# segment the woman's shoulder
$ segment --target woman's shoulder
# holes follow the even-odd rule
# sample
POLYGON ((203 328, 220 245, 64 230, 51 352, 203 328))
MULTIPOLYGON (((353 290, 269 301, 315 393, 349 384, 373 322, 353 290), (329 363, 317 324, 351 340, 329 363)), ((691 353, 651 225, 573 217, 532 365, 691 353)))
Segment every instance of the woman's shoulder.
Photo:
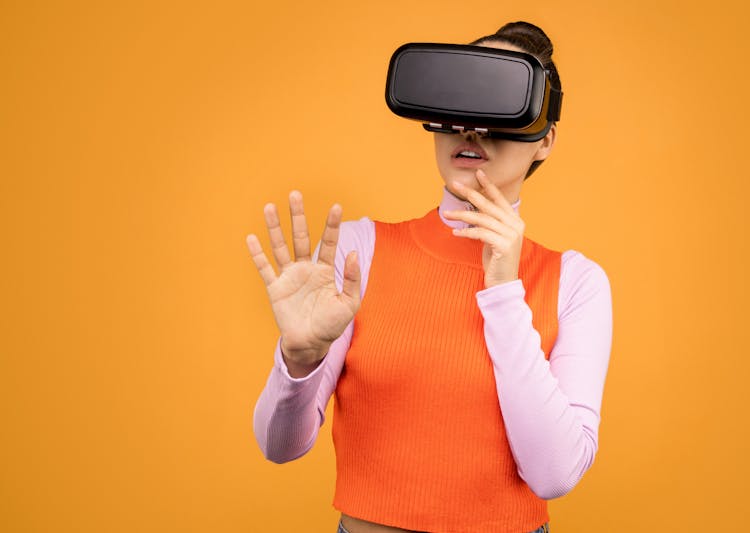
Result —
POLYGON ((348 231, 356 233, 362 233, 370 230, 374 225, 374 221, 368 217, 364 216, 357 220, 345 220, 341 222, 341 227, 343 231, 344 227, 348 231))
POLYGON ((545 254, 554 255, 560 254, 561 258, 561 281, 573 279, 581 280, 586 279, 607 279, 607 276, 603 268, 596 262, 579 251, 574 249, 569 249, 562 251, 557 248, 552 248, 544 245, 530 238, 526 237, 526 239, 532 246, 535 250, 544 252, 545 254))
POLYGON ((566 275, 576 277, 581 277, 608 278, 602 266, 592 259, 586 256, 579 250, 569 249, 562 252, 561 257, 562 266, 561 276, 566 275))
POLYGON ((356 243, 358 248, 365 244, 374 242, 375 228, 375 224, 373 220, 368 217, 363 217, 357 220, 350 220, 342 221, 340 225, 339 243, 347 242, 353 245, 356 243))
POLYGON ((577 250, 570 249, 562 252, 559 293, 559 310, 561 314, 566 310, 592 300, 611 300, 611 289, 609 279, 603 267, 598 263, 577 250))
POLYGON ((345 257, 352 250, 356 251, 360 268, 361 280, 361 294, 363 298, 366 291, 370 267, 374 253, 375 239, 375 223, 368 217, 363 217, 357 220, 350 220, 341 222, 337 250, 336 264, 337 272, 337 280, 340 289, 342 280, 345 257))

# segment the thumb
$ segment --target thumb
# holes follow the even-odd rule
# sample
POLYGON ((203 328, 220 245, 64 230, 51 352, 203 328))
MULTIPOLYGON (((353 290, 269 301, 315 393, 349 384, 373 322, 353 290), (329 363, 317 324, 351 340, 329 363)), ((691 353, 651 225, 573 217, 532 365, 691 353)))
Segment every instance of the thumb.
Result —
POLYGON ((361 276, 360 267, 357 260, 357 251, 352 251, 346 256, 344 268, 344 275, 342 287, 342 293, 358 305, 360 300, 361 276))

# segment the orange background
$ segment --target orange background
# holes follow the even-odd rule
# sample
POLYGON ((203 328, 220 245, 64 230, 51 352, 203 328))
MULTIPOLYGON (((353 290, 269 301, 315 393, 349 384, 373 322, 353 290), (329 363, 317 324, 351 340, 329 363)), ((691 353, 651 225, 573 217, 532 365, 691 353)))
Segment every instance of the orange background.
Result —
POLYGON ((467 42, 517 18, 539 23, 553 39, 565 95, 557 145, 551 157, 523 188, 521 209, 529 236, 555 248, 580 250, 606 268, 614 291, 614 344, 604 398, 599 452, 594 466, 571 493, 550 503, 553 532, 719 531, 742 523, 748 477, 747 352, 748 248, 747 231, 748 17, 742 2, 532 2, 475 1, 283 2, 125 3, 118 7, 99 2, 4 2, 0 8, 0 231, 2 235, 0 345, 0 530, 12 532, 256 532, 335 531, 336 513, 331 506, 335 474, 329 421, 311 453, 283 467, 264 461, 251 433, 252 410, 270 369, 277 332, 262 283, 246 250, 245 235, 256 231, 267 246, 261 207, 272 200, 286 213, 287 192, 297 187, 304 195, 314 240, 318 239, 328 207, 339 201, 348 220, 366 216, 392 222, 420 215, 437 204, 442 193, 430 136, 417 124, 391 115, 383 100, 386 64, 396 46, 409 41, 467 42))

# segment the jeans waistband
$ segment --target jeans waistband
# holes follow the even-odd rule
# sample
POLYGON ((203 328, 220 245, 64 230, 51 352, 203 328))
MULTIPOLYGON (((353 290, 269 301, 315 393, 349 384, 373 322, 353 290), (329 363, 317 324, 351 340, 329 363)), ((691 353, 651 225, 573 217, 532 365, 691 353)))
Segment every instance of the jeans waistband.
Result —
MULTIPOLYGON (((550 533, 549 523, 545 523, 537 529, 528 533, 550 533)), ((340 520, 338 526, 337 533, 350 533, 343 525, 340 520)))

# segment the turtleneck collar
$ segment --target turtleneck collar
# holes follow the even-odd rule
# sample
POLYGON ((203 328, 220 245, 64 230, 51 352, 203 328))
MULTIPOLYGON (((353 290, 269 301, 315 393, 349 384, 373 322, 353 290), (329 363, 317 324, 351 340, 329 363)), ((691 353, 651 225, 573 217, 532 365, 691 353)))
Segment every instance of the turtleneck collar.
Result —
MULTIPOLYGON (((452 228, 469 226, 463 221, 443 219, 442 210, 464 210, 469 209, 470 203, 458 198, 444 188, 443 197, 439 206, 430 210, 424 217, 409 221, 411 233, 421 248, 431 255, 441 260, 459 264, 464 264, 476 269, 482 270, 482 255, 483 241, 452 235, 452 228)), ((514 210, 518 211, 520 199, 512 205, 514 210)))
MULTIPOLYGON (((449 220, 443 217, 443 212, 453 210, 471 210, 471 205, 469 201, 462 200, 454 195, 444 186, 443 189, 443 196, 438 208, 438 212, 443 223, 452 228, 463 228, 469 226, 466 222, 458 220, 449 220)), ((518 212, 521 200, 519 199, 511 205, 517 214, 518 212)))

